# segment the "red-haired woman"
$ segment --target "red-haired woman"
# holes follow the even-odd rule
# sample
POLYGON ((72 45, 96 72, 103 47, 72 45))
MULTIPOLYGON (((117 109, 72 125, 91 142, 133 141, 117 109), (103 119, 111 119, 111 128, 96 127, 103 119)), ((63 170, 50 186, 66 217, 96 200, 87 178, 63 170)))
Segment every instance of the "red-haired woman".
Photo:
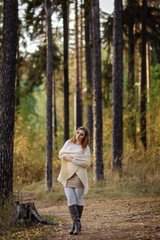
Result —
POLYGON ((88 193, 88 182, 87 169, 90 164, 90 149, 88 145, 89 141, 89 130, 85 127, 81 126, 83 127, 79 127, 72 138, 66 141, 59 153, 59 157, 61 160, 61 170, 59 176, 57 180, 63 184, 65 193, 67 198, 68 207, 73 223, 70 233, 76 235, 81 233, 81 225, 80 221, 83 209, 83 195, 88 193))

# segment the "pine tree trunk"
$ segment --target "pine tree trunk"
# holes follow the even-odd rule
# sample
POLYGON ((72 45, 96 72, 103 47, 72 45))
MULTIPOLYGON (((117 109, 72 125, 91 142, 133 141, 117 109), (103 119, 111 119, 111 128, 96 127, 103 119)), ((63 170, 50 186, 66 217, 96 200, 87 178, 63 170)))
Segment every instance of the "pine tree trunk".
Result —
POLYGON ((129 58, 128 67, 128 117, 129 115, 128 124, 128 136, 134 147, 135 149, 136 147, 136 127, 135 102, 135 96, 134 77, 134 46, 135 48, 134 39, 133 29, 134 23, 134 4, 132 0, 128 0, 129 14, 130 18, 129 19, 129 27, 128 46, 128 60, 129 58))
POLYGON ((64 44, 63 49, 64 47, 64 81, 64 141, 67 141, 69 138, 69 87, 68 70, 68 35, 69 17, 69 1, 67 0, 65 1, 63 1, 63 6, 62 4, 63 12, 63 24, 64 40, 64 44))
MULTIPOLYGON (((141 58, 139 53, 139 58, 138 67, 139 65, 138 74, 138 101, 139 113, 140 115, 140 110, 141 96, 141 58)), ((140 53, 140 50, 139 51, 140 53)))
POLYGON ((151 93, 151 62, 150 57, 151 59, 150 54, 150 45, 151 44, 147 43, 146 50, 146 61, 147 75, 147 102, 150 103, 151 93))
POLYGON ((90 143, 92 146, 93 130, 93 119, 92 102, 92 90, 91 92, 92 86, 92 66, 91 47, 91 27, 90 29, 91 23, 90 25, 91 19, 91 2, 90 0, 86 0, 85 3, 85 50, 86 66, 86 70, 87 88, 87 101, 88 99, 87 108, 87 126, 90 132, 90 143))
POLYGON ((93 90, 94 94, 93 101, 93 131, 94 137, 93 142, 94 142, 93 146, 94 162, 94 180, 98 181, 104 179, 103 166, 103 162, 102 141, 102 135, 103 137, 102 128, 102 90, 101 88, 102 84, 101 63, 101 46, 100 31, 99 10, 99 2, 99 0, 92 1, 92 12, 93 42, 93 90))
POLYGON ((17 35, 18 13, 18 4, 17 0, 4 0, 3 15, 3 27, 2 50, 2 64, 0 84, 0 202, 3 204, 6 198, 7 198, 11 195, 12 197, 13 189, 13 154, 14 132, 15 106, 15 84, 16 62, 16 57, 17 35))
POLYGON ((120 0, 115 0, 114 3, 114 12, 113 33, 113 59, 112 80, 112 170, 120 170, 122 166, 123 141, 123 40, 122 19, 122 1, 120 0))
POLYGON ((52 103, 53 101, 53 122, 54 138, 54 147, 57 151, 58 147, 57 134, 57 118, 56 103, 56 82, 55 73, 53 73, 53 79, 52 77, 53 83, 52 82, 53 90, 52 88, 53 92, 52 96, 53 100, 52 103))
POLYGON ((83 6, 82 0, 81 0, 80 15, 80 47, 79 58, 80 78, 80 106, 81 110, 80 108, 81 114, 81 123, 82 121, 81 125, 82 125, 83 121, 83 96, 82 92, 83 86, 83 11, 82 4, 83 6))
POLYGON ((143 144, 145 149, 147 148, 146 130, 146 36, 147 18, 147 0, 143 0, 142 13, 142 55, 141 60, 142 58, 141 67, 141 95, 140 112, 140 126, 141 136, 141 140, 143 144))
POLYGON ((76 87, 76 98, 75 105, 76 103, 75 110, 75 125, 76 123, 75 129, 76 129, 81 126, 82 126, 82 114, 81 107, 82 109, 80 98, 80 74, 79 69, 80 71, 79 66, 79 42, 78 25, 78 4, 77 0, 75 0, 75 33, 76 49, 76 85, 75 83, 76 87))
MULTIPOLYGON (((15 87, 15 110, 19 110, 20 106, 20 63, 21 65, 20 60, 20 55, 19 44, 19 40, 20 32, 19 34, 18 36, 17 34, 17 48, 16 53, 17 51, 16 67, 16 72, 15 87)), ((17 31, 19 32, 21 31, 19 30, 17 31)), ((19 26, 17 27, 19 28, 19 26)))
POLYGON ((47 63, 47 146, 46 165, 46 192, 49 192, 52 188, 52 140, 53 142, 52 135, 52 76, 53 66, 52 45, 52 36, 51 17, 51 2, 50 0, 46 0, 46 39, 47 63))

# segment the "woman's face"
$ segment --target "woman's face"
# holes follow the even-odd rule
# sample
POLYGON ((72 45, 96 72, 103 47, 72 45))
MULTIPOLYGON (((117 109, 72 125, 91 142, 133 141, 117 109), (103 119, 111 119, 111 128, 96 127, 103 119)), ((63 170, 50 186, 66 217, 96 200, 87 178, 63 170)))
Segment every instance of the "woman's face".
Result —
POLYGON ((79 144, 81 144, 85 136, 85 132, 82 130, 78 130, 76 134, 76 142, 79 144))

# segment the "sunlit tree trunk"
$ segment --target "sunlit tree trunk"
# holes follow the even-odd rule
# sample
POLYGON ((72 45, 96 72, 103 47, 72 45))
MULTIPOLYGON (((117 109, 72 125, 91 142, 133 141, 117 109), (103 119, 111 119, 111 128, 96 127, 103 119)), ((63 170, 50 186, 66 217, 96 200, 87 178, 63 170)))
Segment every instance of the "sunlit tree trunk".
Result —
POLYGON ((146 46, 146 59, 147 75, 147 100, 148 108, 147 119, 148 129, 147 136, 148 144, 150 147, 152 143, 153 144, 152 136, 153 134, 152 135, 153 131, 153 128, 151 122, 152 124, 152 116, 150 107, 151 91, 151 68, 150 63, 151 65, 150 60, 150 46, 149 41, 146 46))
POLYGON ((78 4, 77 0, 75 0, 75 34, 76 50, 76 82, 75 86, 76 90, 75 101, 75 129, 76 129, 82 125, 82 108, 80 94, 81 94, 80 89, 80 79, 79 58, 79 42, 78 25, 78 4))
POLYGON ((64 72, 64 141, 68 140, 69 138, 69 82, 68 71, 69 73, 68 66, 68 37, 69 19, 69 2, 68 0, 64 0, 62 5, 63 11, 63 26, 64 40, 63 44, 64 52, 64 60, 63 64, 64 72))
POLYGON ((92 145, 93 131, 93 117, 92 104, 93 100, 92 95, 92 67, 91 46, 91 18, 92 20, 91 11, 91 0, 85 0, 85 46, 86 70, 87 88, 87 125, 90 132, 90 142, 92 145))
POLYGON ((151 93, 151 70, 150 55, 150 45, 151 44, 147 43, 146 48, 146 61, 147 75, 147 102, 150 103, 151 93))
POLYGON ((80 72, 80 100, 81 112, 82 120, 81 120, 83 124, 83 91, 82 93, 83 85, 83 9, 82 7, 83 1, 81 0, 80 15, 80 41, 79 56, 79 62, 80 66, 79 64, 80 72))
POLYGON ((101 46, 100 31, 99 10, 99 2, 99 0, 92 1, 92 16, 93 38, 93 95, 94 93, 93 102, 93 140, 94 144, 93 144, 94 176, 94 180, 98 181, 104 179, 103 164, 102 138, 103 134, 102 123, 102 88, 101 90, 102 84, 101 62, 101 46))
POLYGON ((120 0, 115 0, 114 3, 114 11, 113 32, 113 59, 112 80, 112 170, 120 170, 122 166, 123 143, 123 35, 122 14, 122 1, 120 0))
POLYGON ((138 101, 139 113, 140 115, 140 110, 141 96, 141 59, 140 54, 138 54, 139 58, 138 59, 139 62, 138 63, 139 67, 138 72, 138 101))
POLYGON ((46 10, 46 41, 47 61, 47 146, 46 165, 46 192, 47 192, 51 191, 52 187, 52 146, 53 142, 52 135, 52 79, 53 65, 52 46, 52 36, 51 17, 51 2, 50 0, 46 0, 45 4, 46 10))
POLYGON ((142 54, 141 60, 142 58, 141 65, 141 95, 140 112, 140 126, 141 136, 141 140, 143 144, 145 149, 147 148, 146 130, 146 36, 147 18, 147 0, 143 0, 142 11, 142 50, 141 54, 142 54))
POLYGON ((2 49, 2 64, 0 84, 0 201, 2 205, 7 197, 12 196, 13 190, 13 154, 14 132, 15 106, 15 84, 16 62, 17 33, 18 11, 18 0, 4 0, 3 13, 3 26, 2 49))
POLYGON ((52 120, 53 125, 54 137, 54 147, 57 151, 58 147, 58 143, 57 134, 57 118, 56 103, 56 81, 55 72, 53 72, 52 83, 52 89, 53 87, 52 91, 52 95, 53 109, 53 122, 52 120))

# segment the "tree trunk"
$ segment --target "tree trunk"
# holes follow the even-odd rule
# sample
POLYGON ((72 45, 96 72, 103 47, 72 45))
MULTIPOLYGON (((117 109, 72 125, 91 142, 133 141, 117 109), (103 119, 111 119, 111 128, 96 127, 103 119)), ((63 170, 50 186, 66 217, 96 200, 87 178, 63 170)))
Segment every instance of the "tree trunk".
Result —
POLYGON ((91 2, 90 0, 86 0, 85 3, 85 50, 86 66, 86 70, 87 88, 87 101, 88 99, 87 106, 87 126, 90 132, 90 143, 92 146, 93 130, 93 121, 92 100, 92 79, 92 66, 91 47, 91 13, 91 2))
POLYGON ((93 138, 94 144, 93 143, 94 164, 94 180, 98 181, 99 180, 103 180, 104 178, 103 167, 103 163, 102 142, 102 135, 103 137, 102 130, 102 90, 101 88, 102 84, 101 63, 101 46, 100 31, 99 10, 99 2, 99 0, 92 1, 92 17, 93 37, 93 88, 94 93, 93 102, 93 122, 94 120, 93 128, 94 140, 93 138))
POLYGON ((112 80, 112 170, 120 170, 122 166, 123 141, 123 40, 122 19, 122 1, 120 0, 115 0, 114 3, 114 12, 113 33, 113 59, 112 80))
POLYGON ((14 202, 13 207, 13 214, 11 218, 10 225, 10 227, 12 227, 16 225, 21 225, 23 224, 28 225, 32 225, 36 223, 39 223, 49 225, 58 225, 56 224, 51 222, 39 215, 37 211, 36 210, 35 206, 33 202, 25 203, 26 204, 21 204, 18 202, 14 202))
POLYGON ((69 1, 67 0, 65 1, 63 1, 63 6, 62 4, 63 12, 63 24, 64 42, 64 47, 63 45, 64 51, 64 87, 64 141, 67 141, 69 138, 69 87, 68 70, 68 35, 69 17, 69 1))
POLYGON ((148 107, 147 120, 147 124, 151 127, 148 127, 147 137, 148 145, 151 146, 153 144, 152 137, 153 130, 151 124, 151 120, 152 118, 150 106, 151 92, 151 71, 150 54, 150 45, 151 44, 147 43, 146 48, 146 60, 147 76, 147 99, 148 107))
MULTIPOLYGON (((20 106, 20 70, 19 70, 21 62, 20 64, 20 58, 19 43, 19 35, 21 34, 18 34, 17 37, 17 48, 16 53, 17 51, 16 67, 16 72, 15 87, 15 109, 18 110, 19 110, 20 106)), ((20 28, 20 26, 17 27, 20 28)), ((20 31, 21 30, 17 31, 20 32, 20 31)))
POLYGON ((147 0, 143 0, 142 13, 142 53, 141 53, 142 55, 141 60, 142 58, 141 67, 141 95, 140 112, 140 126, 141 136, 141 140, 143 144, 145 149, 147 148, 146 130, 146 36, 147 18, 147 0))
POLYGON ((46 39, 47 63, 47 146, 46 165, 46 192, 49 192, 52 188, 52 140, 53 142, 52 135, 52 79, 53 65, 52 46, 52 36, 51 17, 51 2, 50 0, 46 0, 46 39))
POLYGON ((12 195, 13 191, 13 154, 14 132, 15 106, 15 83, 16 61, 16 56, 17 36, 18 8, 18 4, 17 0, 4 0, 3 15, 3 28, 2 51, 2 64, 0 84, 0 200, 3 205, 5 199, 12 195))
POLYGON ((150 53, 150 45, 151 44, 147 43, 146 54, 146 58, 147 72, 147 102, 150 103, 151 93, 151 68, 150 53))
MULTIPOLYGON (((140 115, 140 110, 141 96, 141 58, 139 53, 138 57, 139 55, 139 59, 138 66, 139 66, 138 73, 138 101, 139 113, 140 115)), ((139 48, 139 52, 140 54, 140 50, 139 48)))
POLYGON ((79 64, 80 72, 80 79, 79 77, 80 81, 80 99, 81 115, 81 120, 83 124, 83 96, 82 92, 83 86, 83 11, 82 4, 83 6, 82 0, 81 0, 80 15, 80 41, 79 56, 79 62, 80 66, 79 64))
POLYGON ((75 104, 75 129, 76 129, 81 126, 82 126, 82 108, 80 98, 80 80, 79 63, 79 42, 78 25, 78 13, 77 0, 75 0, 75 32, 76 48, 76 94, 75 99, 76 97, 75 104))
POLYGON ((56 103, 56 82, 55 73, 53 73, 53 79, 52 77, 53 82, 52 84, 53 88, 53 92, 52 96, 53 100, 52 103, 53 101, 53 122, 54 138, 54 147, 57 151, 58 147, 57 130, 57 118, 56 103))
POLYGON ((134 47, 135 47, 133 30, 134 22, 134 4, 132 0, 128 0, 129 14, 129 23, 128 50, 128 56, 129 60, 128 65, 128 131, 127 129, 128 136, 132 143, 134 147, 135 149, 136 147, 136 127, 135 102, 135 96, 134 77, 134 47))

